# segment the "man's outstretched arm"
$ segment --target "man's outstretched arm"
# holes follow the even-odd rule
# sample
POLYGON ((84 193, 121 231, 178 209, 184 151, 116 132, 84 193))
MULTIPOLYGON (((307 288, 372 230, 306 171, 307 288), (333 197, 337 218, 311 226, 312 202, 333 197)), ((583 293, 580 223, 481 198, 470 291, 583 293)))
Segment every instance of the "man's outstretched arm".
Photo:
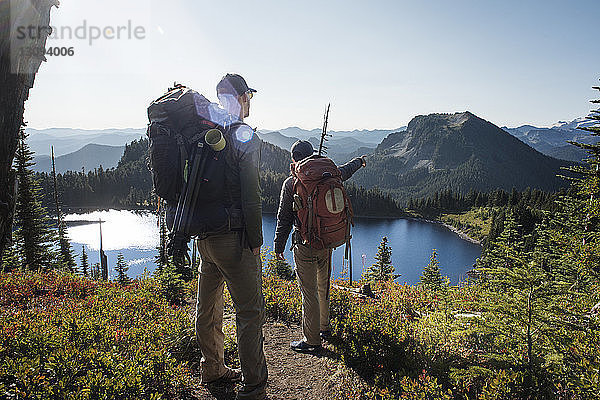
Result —
POLYGON ((347 163, 339 167, 341 174, 342 181, 349 179, 357 170, 361 168, 361 166, 366 166, 365 155, 355 158, 347 163))

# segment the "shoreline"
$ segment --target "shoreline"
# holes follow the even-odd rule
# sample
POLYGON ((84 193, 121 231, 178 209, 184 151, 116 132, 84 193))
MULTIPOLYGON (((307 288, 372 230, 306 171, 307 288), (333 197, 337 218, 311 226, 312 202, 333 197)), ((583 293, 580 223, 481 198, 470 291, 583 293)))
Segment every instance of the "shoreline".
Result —
POLYGON ((469 235, 455 227, 441 221, 431 220, 425 218, 411 217, 407 217, 404 219, 408 219, 416 221, 431 223, 441 225, 448 229, 457 235, 462 239, 477 245, 482 246, 481 241, 471 237, 469 235))

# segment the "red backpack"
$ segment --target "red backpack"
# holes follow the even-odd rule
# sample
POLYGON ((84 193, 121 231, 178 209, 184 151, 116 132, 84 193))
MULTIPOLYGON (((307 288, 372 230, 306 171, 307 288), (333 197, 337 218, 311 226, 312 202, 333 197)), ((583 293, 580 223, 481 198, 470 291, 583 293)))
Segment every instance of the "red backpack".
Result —
POLYGON ((300 233, 303 244, 315 249, 334 248, 349 242, 351 238, 350 229, 352 222, 353 213, 350 201, 343 186, 340 171, 331 159, 315 155, 291 165, 291 170, 294 177, 294 207, 300 222, 300 233))

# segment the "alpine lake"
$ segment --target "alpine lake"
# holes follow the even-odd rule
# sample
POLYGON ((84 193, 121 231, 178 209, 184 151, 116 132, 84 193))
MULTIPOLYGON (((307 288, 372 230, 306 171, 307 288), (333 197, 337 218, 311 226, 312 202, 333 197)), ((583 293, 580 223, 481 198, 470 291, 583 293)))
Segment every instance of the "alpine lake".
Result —
MULTIPOLYGON (((382 237, 387 236, 389 245, 392 250, 392 263, 400 277, 395 280, 400 283, 416 284, 434 249, 436 250, 442 273, 450 279, 451 284, 456 284, 466 279, 466 275, 481 254, 481 246, 461 238, 443 225, 419 220, 355 217, 351 244, 353 280, 359 280, 363 270, 372 264, 382 237)), ((100 236, 100 220, 102 232, 102 246, 108 258, 110 278, 115 276, 114 268, 116 264, 118 253, 122 254, 129 267, 127 274, 133 279, 146 273, 150 274, 156 269, 155 258, 159 241, 159 229, 156 213, 145 211, 109 210, 92 212, 81 214, 67 214, 65 218, 68 228, 68 234, 79 266, 82 249, 85 246, 90 265, 99 262, 100 236)), ((349 279, 349 262, 344 260, 345 245, 334 250, 332 263, 334 278, 349 279)), ((271 252, 276 222, 276 215, 264 213, 263 218, 263 230, 264 244, 271 252)), ((284 256, 293 267, 293 259, 289 240, 284 256)))

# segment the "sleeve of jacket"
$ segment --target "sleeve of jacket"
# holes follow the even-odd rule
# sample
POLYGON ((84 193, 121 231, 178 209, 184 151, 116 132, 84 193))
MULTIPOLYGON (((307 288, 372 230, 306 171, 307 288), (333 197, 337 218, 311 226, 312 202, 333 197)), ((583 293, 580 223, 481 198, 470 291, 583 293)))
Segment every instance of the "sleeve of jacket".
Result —
POLYGON ((339 167, 341 174, 342 181, 344 181, 348 179, 362 166, 362 162, 361 158, 358 157, 339 167))
POLYGON ((293 202, 293 177, 289 176, 284 182, 281 190, 279 206, 277 214, 277 222, 274 241, 274 251, 277 253, 283 253, 285 249, 288 238, 293 226, 294 219, 293 202))
POLYGON ((251 248, 261 247, 263 243, 262 228, 262 214, 261 193, 259 175, 260 151, 260 141, 249 126, 244 124, 238 127, 233 134, 233 142, 237 149, 239 166, 241 206, 246 228, 247 239, 251 248))

